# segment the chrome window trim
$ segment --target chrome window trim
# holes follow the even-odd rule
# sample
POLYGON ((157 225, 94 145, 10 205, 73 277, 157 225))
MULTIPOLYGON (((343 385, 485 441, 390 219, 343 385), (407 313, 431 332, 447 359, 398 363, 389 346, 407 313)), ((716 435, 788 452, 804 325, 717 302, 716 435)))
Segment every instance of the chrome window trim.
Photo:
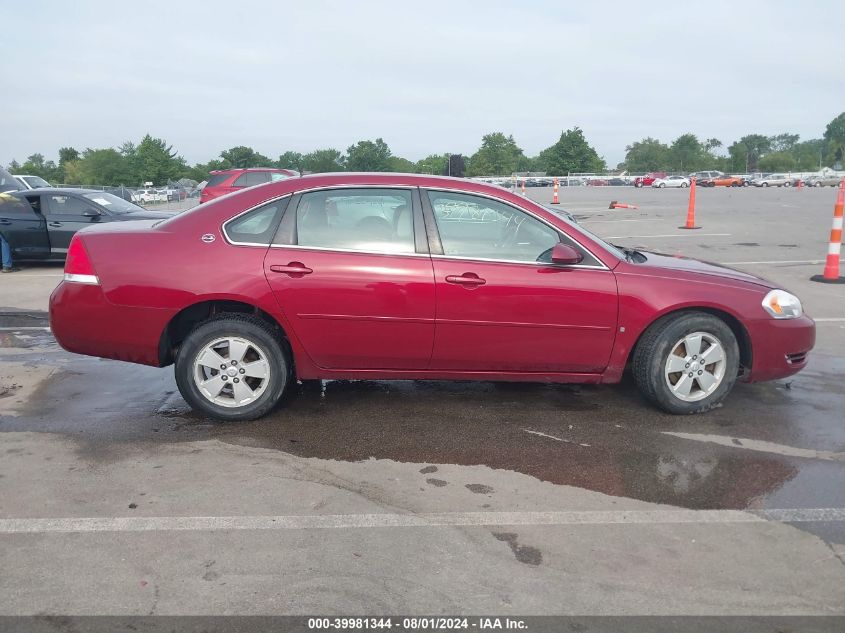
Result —
MULTIPOLYGON (((585 265, 579 264, 567 266, 541 262, 530 262, 511 260, 488 259, 473 257, 440 255, 432 255, 432 257, 441 257, 468 260, 489 261, 493 262, 533 264, 559 266, 569 268, 600 269, 611 270, 608 266, 588 248, 568 233, 564 233, 565 236, 593 257, 600 265, 585 265)), ((524 213, 546 225, 557 233, 563 233, 560 229, 544 219, 527 210, 517 206, 510 202, 492 195, 458 189, 435 187, 419 187, 425 191, 442 191, 486 198, 511 207, 520 212, 524 213)), ((435 211, 432 204, 432 211, 435 211)))
POLYGON ((489 263, 499 263, 511 265, 518 264, 529 266, 550 267, 565 269, 570 269, 575 268, 589 270, 601 270, 610 271, 611 269, 605 266, 600 266, 576 264, 569 265, 550 262, 529 262, 517 260, 509 260, 473 257, 442 255, 431 255, 432 259, 443 260, 475 261, 489 263))
MULTIPOLYGON (((229 236, 226 230, 227 225, 244 215, 256 210, 265 205, 282 200, 287 197, 291 197, 295 194, 287 193, 280 196, 266 200, 247 209, 230 218, 221 224, 220 231, 227 243, 234 246, 258 246, 266 248, 271 244, 244 242, 233 241, 229 236)), ((275 235, 271 236, 271 242, 275 235)))
POLYGON ((398 256, 405 257, 432 257, 429 253, 404 252, 396 253, 398 252, 377 251, 350 249, 295 245, 289 244, 271 244, 269 248, 288 249, 309 250, 327 252, 334 252, 373 255, 377 255, 394 257, 398 256))

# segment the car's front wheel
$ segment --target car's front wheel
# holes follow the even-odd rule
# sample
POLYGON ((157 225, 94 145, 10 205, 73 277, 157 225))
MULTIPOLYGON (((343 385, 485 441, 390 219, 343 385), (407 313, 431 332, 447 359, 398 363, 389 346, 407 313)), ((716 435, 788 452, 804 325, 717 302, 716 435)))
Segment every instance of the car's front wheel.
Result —
POLYGON ((175 374, 178 387, 183 397, 192 408, 210 417, 226 421, 236 421, 256 419, 268 413, 280 400, 288 381, 291 365, 288 354, 278 332, 268 323, 254 316, 238 314, 224 314, 210 319, 197 326, 185 339, 179 349, 175 363, 175 374))
POLYGON ((708 411, 721 402, 734 386, 738 375, 739 361, 739 349, 735 335, 725 322, 714 316, 700 312, 687 312, 663 318, 650 326, 637 345, 633 360, 633 374, 640 390, 647 399, 664 411, 675 414, 690 414, 708 411))
POLYGON ((687 188, 688 184, 684 182, 682 183, 681 183, 680 187, 683 188, 687 188))

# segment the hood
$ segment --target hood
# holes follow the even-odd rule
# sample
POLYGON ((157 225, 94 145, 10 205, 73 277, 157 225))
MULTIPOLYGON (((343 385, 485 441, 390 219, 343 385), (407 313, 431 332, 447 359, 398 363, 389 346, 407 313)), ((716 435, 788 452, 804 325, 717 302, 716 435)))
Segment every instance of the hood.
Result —
POLYGON ((707 262, 687 257, 646 251, 641 251, 647 256, 647 261, 637 266, 648 267, 692 273, 751 283, 769 288, 777 288, 778 286, 764 279, 717 263, 707 262))

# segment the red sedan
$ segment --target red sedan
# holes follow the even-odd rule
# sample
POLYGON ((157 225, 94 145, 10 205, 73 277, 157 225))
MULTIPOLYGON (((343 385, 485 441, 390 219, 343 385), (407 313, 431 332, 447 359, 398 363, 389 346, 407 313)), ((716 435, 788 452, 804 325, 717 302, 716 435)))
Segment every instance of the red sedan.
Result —
POLYGON ((756 381, 786 377, 804 368, 816 331, 796 297, 753 275, 698 261, 615 247, 546 208, 500 188, 473 181, 431 176, 383 174, 325 174, 288 179, 248 189, 166 220, 127 222, 92 226, 77 233, 70 246, 63 280, 50 297, 51 326, 59 343, 68 351, 162 367, 173 363, 180 392, 192 407, 221 420, 255 419, 271 410, 294 379, 441 379, 616 383, 629 363, 644 396, 668 413, 694 413, 708 410, 725 398, 737 379, 756 381))

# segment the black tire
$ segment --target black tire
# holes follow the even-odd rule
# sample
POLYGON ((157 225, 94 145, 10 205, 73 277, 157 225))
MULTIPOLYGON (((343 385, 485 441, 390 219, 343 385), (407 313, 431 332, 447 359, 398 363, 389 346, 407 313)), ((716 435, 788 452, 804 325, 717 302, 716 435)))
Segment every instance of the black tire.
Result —
POLYGON ((763 187, 768 187, 770 183, 764 182, 762 184, 763 187))
POLYGON ((792 185, 792 183, 790 182, 786 182, 782 184, 784 185, 782 186, 787 187, 791 187, 792 185))
POLYGON ((681 183, 680 187, 682 188, 686 188, 689 186, 685 183, 681 183))
POLYGON ((266 321, 251 315, 228 313, 213 317, 197 325, 182 342, 175 359, 175 377, 181 395, 193 409, 209 417, 223 421, 240 421, 253 420, 264 416, 276 406, 290 381, 292 365, 287 347, 279 331, 266 321), (246 338, 265 356, 270 368, 268 383, 263 392, 255 401, 241 407, 229 407, 217 404, 208 399, 201 393, 194 380, 194 364, 200 352, 216 339, 228 336, 246 338))
POLYGON ((642 336, 634 353, 632 367, 635 380, 644 397, 663 411, 674 414, 690 414, 706 412, 720 403, 732 389, 737 379, 739 366, 739 348, 733 331, 724 321, 710 314, 691 311, 666 316, 652 324, 642 336), (703 332, 715 337, 722 346, 724 352, 725 364, 723 377, 714 391, 702 399, 694 401, 685 401, 673 394, 668 384, 664 370, 672 349, 681 338, 696 332, 703 332))

